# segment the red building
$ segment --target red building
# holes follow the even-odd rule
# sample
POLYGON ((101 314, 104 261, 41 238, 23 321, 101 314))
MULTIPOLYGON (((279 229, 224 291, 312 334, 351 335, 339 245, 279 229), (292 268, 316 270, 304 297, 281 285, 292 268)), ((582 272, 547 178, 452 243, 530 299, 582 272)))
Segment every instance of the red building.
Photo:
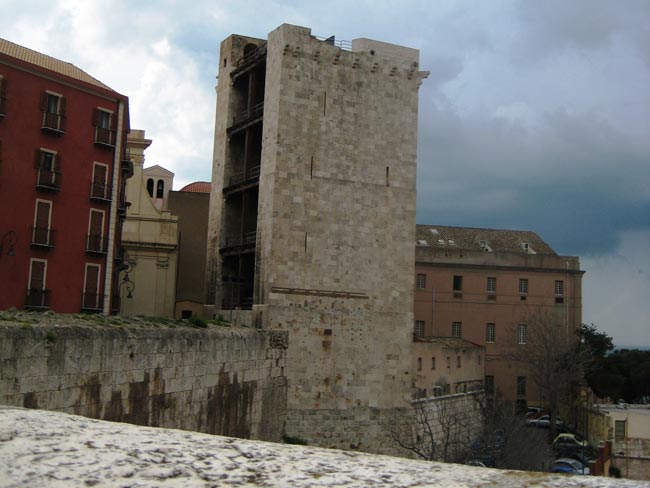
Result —
POLYGON ((12 307, 71 313, 83 311, 108 313, 117 306, 117 300, 112 300, 117 285, 115 264, 119 258, 119 240, 121 221, 125 213, 124 182, 131 170, 125 156, 125 140, 129 127, 128 99, 73 65, 0 39, 0 310, 12 307))

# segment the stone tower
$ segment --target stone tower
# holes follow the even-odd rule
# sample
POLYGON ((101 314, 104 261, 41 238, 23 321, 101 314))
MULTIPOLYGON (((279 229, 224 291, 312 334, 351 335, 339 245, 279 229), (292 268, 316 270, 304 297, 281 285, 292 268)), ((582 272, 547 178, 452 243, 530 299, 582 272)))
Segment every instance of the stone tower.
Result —
POLYGON ((221 44, 208 246, 208 300, 218 309, 252 309, 251 318, 258 327, 289 331, 287 435, 323 446, 383 451, 378 420, 385 411, 405 406, 410 394, 410 354, 413 326, 413 279, 415 230, 418 88, 426 74, 418 70, 419 51, 367 39, 344 42, 314 37, 309 29, 285 24, 270 33, 267 41, 233 35, 221 44))

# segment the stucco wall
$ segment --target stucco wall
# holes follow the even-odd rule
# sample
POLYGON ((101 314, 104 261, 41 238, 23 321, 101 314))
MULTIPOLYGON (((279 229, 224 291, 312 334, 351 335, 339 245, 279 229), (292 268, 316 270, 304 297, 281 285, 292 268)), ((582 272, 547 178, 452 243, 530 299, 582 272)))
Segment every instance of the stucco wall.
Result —
POLYGON ((281 332, 268 333, 249 329, 166 329, 72 326, 0 325, 0 404, 62 411, 101 419, 266 440, 279 440, 282 436, 286 405, 286 381, 285 377, 286 335, 281 332))

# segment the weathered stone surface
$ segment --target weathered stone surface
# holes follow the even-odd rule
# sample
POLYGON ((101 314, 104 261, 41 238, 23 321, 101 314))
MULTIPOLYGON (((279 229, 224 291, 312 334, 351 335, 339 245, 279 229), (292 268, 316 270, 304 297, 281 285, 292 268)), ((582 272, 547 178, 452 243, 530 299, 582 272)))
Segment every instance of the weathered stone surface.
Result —
POLYGON ((71 412, 89 417, 145 425, 187 429, 210 433, 279 441, 283 434, 286 405, 286 350, 275 345, 282 332, 273 332, 274 346, 270 342, 270 333, 252 329, 211 328, 205 329, 179 328, 119 328, 107 325, 14 325, 0 322, 0 404, 71 412))
POLYGON ((649 486, 646 482, 619 480, 598 477, 555 475, 491 469, 449 464, 434 463, 359 453, 252 441, 173 430, 150 428, 95 420, 54 412, 0 407, 0 485, 6 487, 42 486, 55 487, 116 486, 160 487, 231 486, 364 488, 369 487, 451 487, 462 488, 491 486, 509 488, 601 487, 608 488, 649 486))

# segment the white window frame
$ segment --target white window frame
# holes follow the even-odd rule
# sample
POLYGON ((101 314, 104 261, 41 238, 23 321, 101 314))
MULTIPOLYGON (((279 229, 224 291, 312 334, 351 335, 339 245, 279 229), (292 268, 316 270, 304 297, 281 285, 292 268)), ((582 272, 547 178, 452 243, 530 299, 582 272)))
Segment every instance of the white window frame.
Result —
POLYGON ((527 344, 527 324, 518 324, 517 329, 517 342, 520 346, 521 345, 527 344))
POLYGON ((40 172, 45 168, 42 168, 43 159, 42 156, 43 153, 47 154, 51 154, 53 156, 52 161, 52 166, 51 173, 50 184, 54 184, 56 179, 55 171, 58 166, 58 153, 57 151, 42 147, 39 148, 41 155, 39 159, 39 166, 38 170, 39 174, 36 180, 40 181, 40 172))
POLYGON ((564 295, 564 280, 555 280, 554 291, 556 297, 563 297, 564 295))
POLYGON ((104 236, 104 228, 106 223, 105 218, 105 212, 106 211, 94 208, 91 208, 89 212, 88 229, 87 236, 86 249, 92 251, 101 252, 105 251, 103 249, 97 250, 90 249, 89 240, 91 236, 91 232, 92 216, 93 212, 100 213, 102 214, 102 219, 101 232, 99 236, 100 238, 100 247, 101 245, 101 241, 104 236))
POLYGON ((423 337, 424 335, 425 325, 425 321, 421 320, 416 320, 414 326, 414 332, 415 336, 419 337, 423 337))
MULTIPOLYGON (((38 203, 41 202, 49 204, 48 220, 47 229, 47 243, 44 245, 50 245, 51 238, 52 223, 52 219, 53 201, 44 199, 37 198, 35 201, 32 237, 32 242, 35 242, 35 235, 36 231, 37 219, 38 203)), ((31 267, 30 270, 31 273, 31 267)))
POLYGON ((43 286, 42 290, 47 290, 47 275, 48 263, 47 259, 31 258, 30 261, 29 273, 28 290, 32 290, 32 278, 33 262, 40 262, 44 263, 44 267, 43 286))
POLYGON ((93 161, 93 169, 91 185, 91 196, 97 198, 101 198, 107 201, 108 195, 106 194, 108 191, 109 165, 101 162, 93 161), (104 194, 102 197, 98 197, 93 194, 94 186, 95 182, 96 166, 102 166, 106 168, 104 183, 104 194))
POLYGON ((452 337, 456 337, 461 338, 462 336, 462 322, 456 321, 457 322, 452 322, 452 337))
POLYGON ((487 281, 486 288, 488 293, 496 293, 497 282, 497 278, 495 277, 487 277, 487 281))
POLYGON ((421 290, 426 289, 426 274, 422 273, 417 273, 416 278, 416 289, 421 290))
POLYGON ((495 343, 496 335, 496 324, 494 323, 486 323, 486 343, 495 343))
MULTIPOLYGON (((85 263, 84 274, 84 283, 83 287, 84 299, 87 292, 87 286, 88 268, 93 267, 98 268, 97 289, 97 295, 96 299, 95 308, 99 308, 99 303, 100 299, 99 298, 102 280, 101 281, 101 276, 102 268, 101 264, 91 263, 85 263)), ((82 302, 82 307, 84 304, 82 302)))
POLYGON ((526 295, 528 294, 529 286, 529 282, 528 278, 519 278, 519 294, 522 295, 526 295))

